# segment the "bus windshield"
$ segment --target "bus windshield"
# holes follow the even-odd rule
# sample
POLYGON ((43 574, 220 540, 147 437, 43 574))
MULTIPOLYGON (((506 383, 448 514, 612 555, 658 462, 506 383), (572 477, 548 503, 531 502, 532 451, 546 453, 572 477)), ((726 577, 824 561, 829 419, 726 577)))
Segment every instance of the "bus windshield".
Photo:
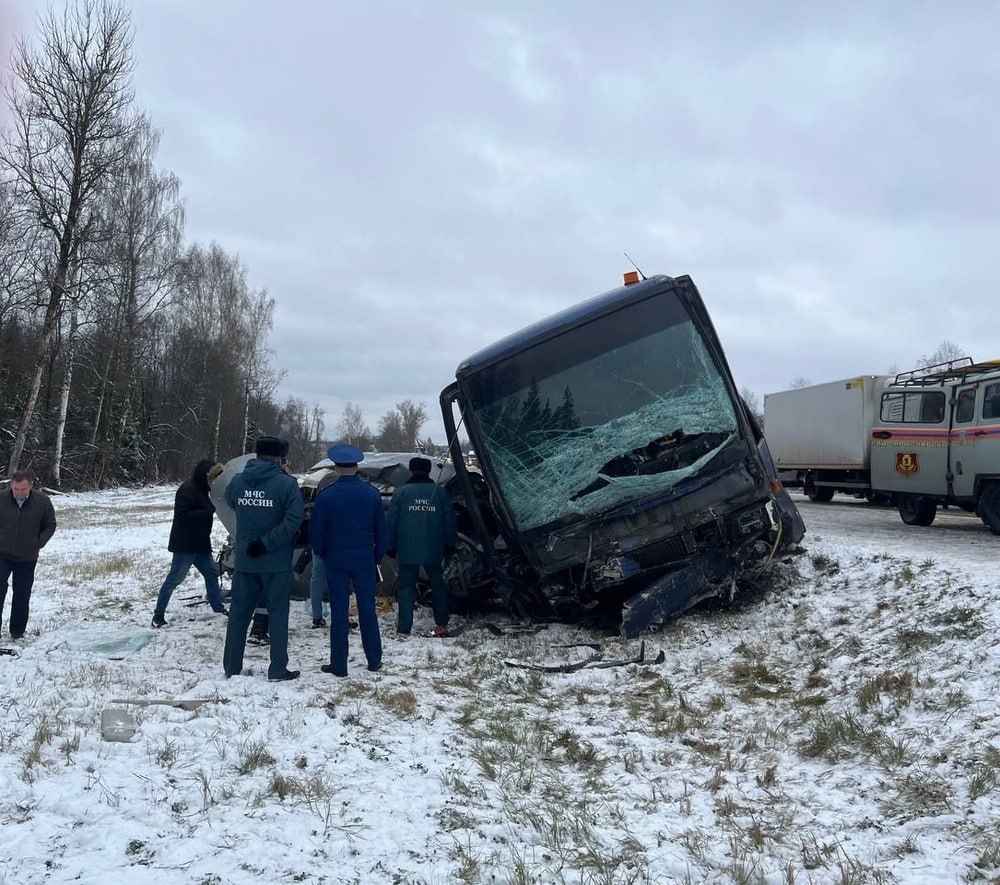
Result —
POLYGON ((471 374, 467 383, 468 409, 481 436, 481 444, 517 529, 525 530, 574 517, 596 515, 632 500, 668 493, 678 482, 700 471, 737 434, 737 418, 723 378, 688 313, 669 291, 630 304, 515 353, 471 374))

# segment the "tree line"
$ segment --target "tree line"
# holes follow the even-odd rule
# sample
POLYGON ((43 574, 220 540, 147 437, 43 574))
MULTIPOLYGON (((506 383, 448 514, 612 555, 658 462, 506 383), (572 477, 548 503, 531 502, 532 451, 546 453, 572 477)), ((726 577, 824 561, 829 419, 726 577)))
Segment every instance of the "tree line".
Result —
POLYGON ((29 468, 51 486, 74 488, 158 481, 185 476, 199 457, 228 458, 247 450, 260 432, 289 438, 293 462, 311 463, 325 452, 323 410, 293 397, 281 403, 276 395, 281 376, 268 345, 275 301, 264 291, 253 288, 238 257, 217 244, 185 243, 180 180, 155 164, 160 134, 136 101, 132 81, 132 26, 129 12, 116 0, 77 0, 60 13, 51 9, 37 20, 36 33, 15 43, 5 89, 10 118, 0 144, 0 475, 29 468))
POLYGON ((346 404, 341 417, 336 426, 338 441, 352 444, 363 450, 372 450, 384 452, 408 452, 421 451, 430 454, 444 453, 446 446, 437 444, 429 436, 421 440, 420 433, 428 418, 427 406, 423 403, 416 403, 409 399, 403 399, 380 417, 373 432, 360 406, 352 402, 346 404))

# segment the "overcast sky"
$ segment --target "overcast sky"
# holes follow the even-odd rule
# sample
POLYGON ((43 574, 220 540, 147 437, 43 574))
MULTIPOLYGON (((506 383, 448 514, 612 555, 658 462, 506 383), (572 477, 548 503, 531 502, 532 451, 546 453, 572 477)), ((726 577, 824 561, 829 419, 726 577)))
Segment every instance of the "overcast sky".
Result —
MULTIPOLYGON (((996 294, 1000 73, 1000 3, 821 3, 562 2, 324 2, 313 0, 134 0, 136 95, 162 133, 160 164, 182 179, 189 240, 218 243, 241 256, 253 286, 266 289, 276 302, 272 349, 286 375, 282 392, 322 405, 332 437, 347 400, 361 405, 371 425, 399 399, 425 401, 433 418, 425 429, 440 440, 437 397, 462 359, 506 333, 619 284, 627 250, 645 273, 691 274, 708 305, 738 382, 759 394, 782 389, 800 375, 817 382, 911 365, 949 338, 977 359, 1000 358, 1000 298, 996 294)), ((0 0, 23 31, 43 2, 0 0)))

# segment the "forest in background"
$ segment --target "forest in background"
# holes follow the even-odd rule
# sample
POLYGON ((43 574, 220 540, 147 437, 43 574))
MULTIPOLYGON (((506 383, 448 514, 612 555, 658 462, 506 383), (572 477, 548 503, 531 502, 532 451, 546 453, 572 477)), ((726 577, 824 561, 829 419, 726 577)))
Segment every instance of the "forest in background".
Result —
POLYGON ((280 374, 268 345, 275 300, 252 285, 239 257, 216 243, 186 243, 181 181, 156 163, 159 133, 135 97, 132 81, 132 30, 129 12, 118 3, 85 1, 39 17, 35 33, 15 43, 5 84, 8 115, 0 150, 0 475, 30 468, 49 486, 72 488, 159 481, 185 476, 199 457, 229 458, 246 450, 260 432, 288 437, 295 461, 310 463, 323 453, 323 411, 296 398, 278 401, 280 374))

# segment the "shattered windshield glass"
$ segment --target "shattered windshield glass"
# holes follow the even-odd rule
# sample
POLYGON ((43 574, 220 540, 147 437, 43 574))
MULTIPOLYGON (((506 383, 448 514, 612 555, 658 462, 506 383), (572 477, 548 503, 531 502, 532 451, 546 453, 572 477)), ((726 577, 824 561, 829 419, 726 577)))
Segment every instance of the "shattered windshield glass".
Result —
POLYGON ((606 511, 630 500, 667 492, 680 481, 695 474, 734 437, 738 423, 723 380, 692 321, 672 293, 664 293, 596 319, 482 370, 470 385, 474 402, 470 402, 497 480, 518 529, 523 531, 574 515, 587 516, 606 511))

